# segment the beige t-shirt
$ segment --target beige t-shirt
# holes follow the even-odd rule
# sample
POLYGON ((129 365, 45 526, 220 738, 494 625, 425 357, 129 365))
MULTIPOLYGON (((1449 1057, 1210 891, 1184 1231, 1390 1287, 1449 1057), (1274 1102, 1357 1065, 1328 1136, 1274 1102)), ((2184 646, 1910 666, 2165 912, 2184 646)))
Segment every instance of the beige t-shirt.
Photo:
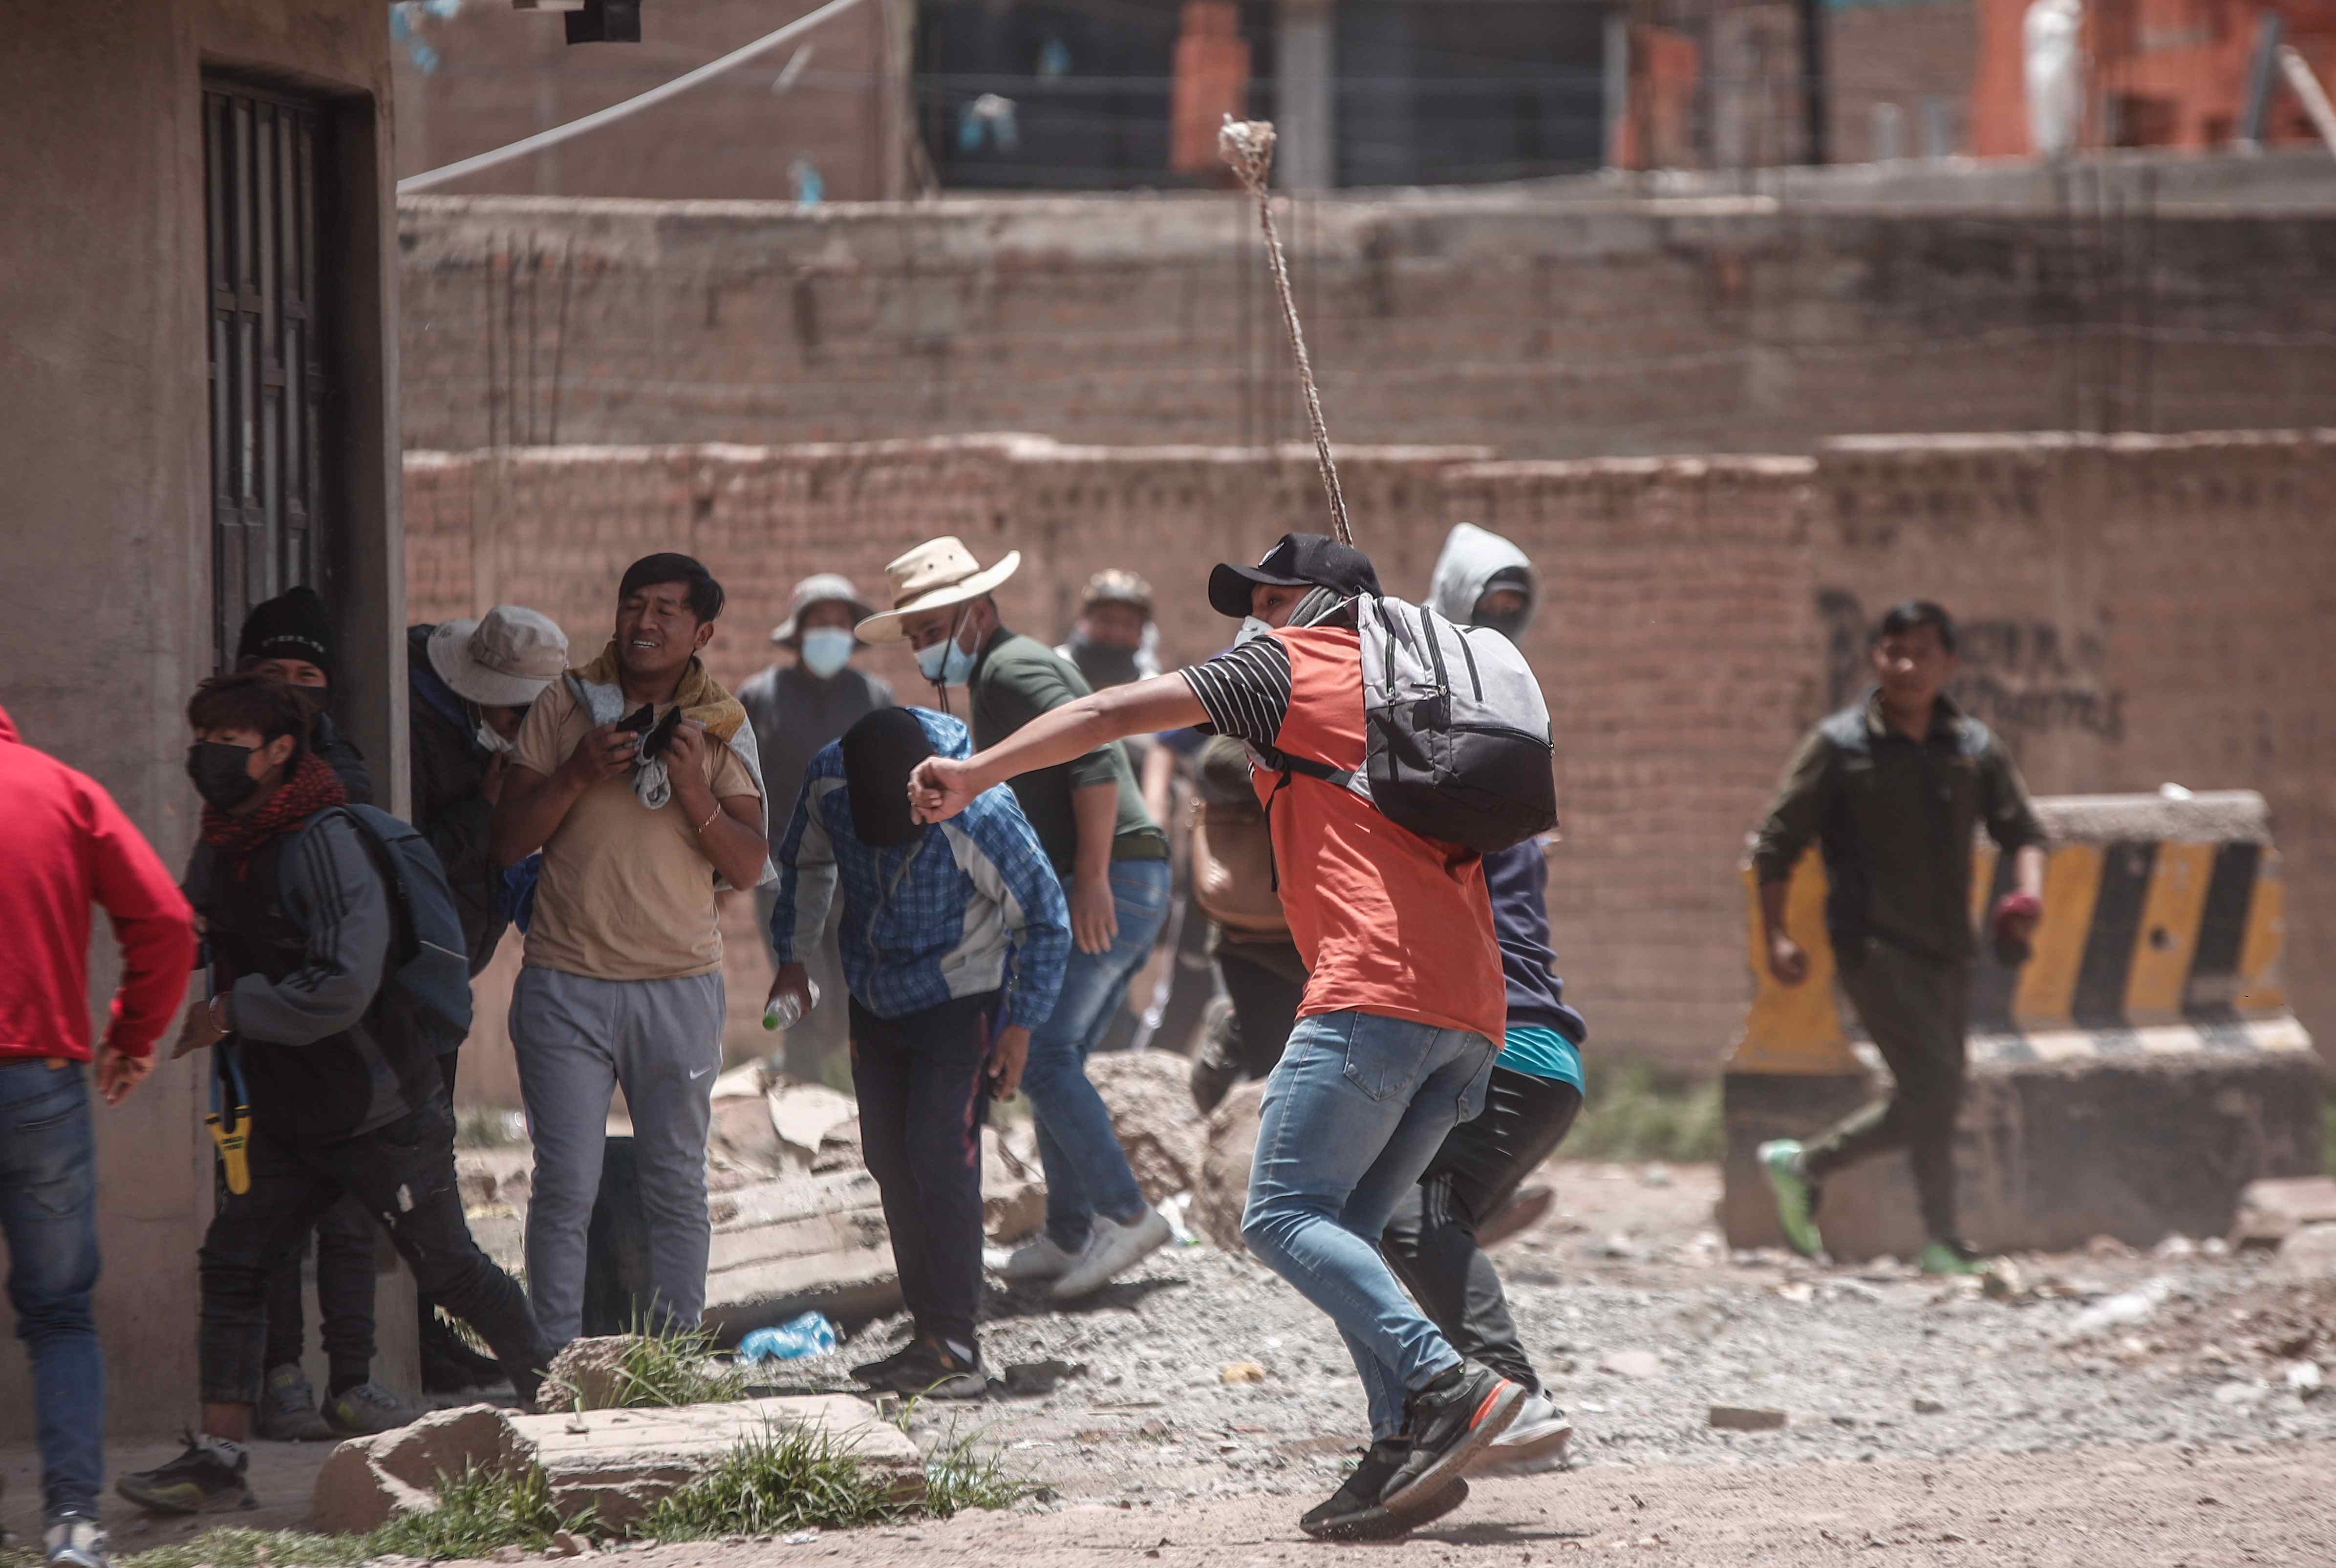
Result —
MULTIPOLYGON (((579 797, 543 849, 540 877, 524 950, 524 964, 606 979, 666 979, 706 974, 722 967, 723 945, 716 918, 714 868, 677 799, 653 812, 639 803, 628 774, 596 784, 579 797)), ((548 776, 554 774, 594 726, 564 681, 555 681, 533 705, 515 742, 514 762, 548 776)), ((706 749, 707 779, 717 800, 760 794, 752 773, 728 745, 716 741, 706 749)))

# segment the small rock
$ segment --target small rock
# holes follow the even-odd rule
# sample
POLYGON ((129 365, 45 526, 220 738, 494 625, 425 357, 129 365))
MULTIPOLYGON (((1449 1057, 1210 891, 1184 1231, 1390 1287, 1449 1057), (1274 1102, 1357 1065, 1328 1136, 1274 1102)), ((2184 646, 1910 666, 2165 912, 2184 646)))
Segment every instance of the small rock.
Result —
POLYGON ((1650 1188, 1667 1188, 1673 1184, 1674 1177, 1667 1166, 1660 1163, 1652 1163, 1642 1167, 1640 1173, 1640 1182, 1642 1186, 1650 1188))
POLYGON ((1616 1233, 1590 1247, 1587 1251, 1591 1257, 1618 1261, 1634 1261, 1640 1257, 1642 1250, 1626 1235, 1616 1233))
POLYGON ((2104 1234, 2092 1237, 2087 1244, 2086 1251, 2091 1256, 2097 1258, 2128 1258, 2136 1255, 2136 1249, 2117 1238, 2104 1234))
POLYGON ((783 1537, 780 1544, 789 1545, 801 1545, 813 1544, 821 1537, 817 1529, 807 1529, 792 1533, 783 1537))
POLYGON ((2232 1249, 2228 1239, 2219 1236, 2210 1236, 2200 1242, 2200 1252, 2205 1257, 2220 1259, 2230 1255, 2232 1249))
POLYGON ((1010 1365, 1004 1369, 1005 1388, 1009 1395, 1033 1397, 1052 1393, 1063 1380, 1084 1374, 1085 1365, 1052 1359, 1041 1362, 1010 1365))
POLYGON ((2310 1361, 2299 1361, 2288 1366, 2283 1374, 2284 1386, 2305 1398, 2311 1398, 2321 1392, 2325 1386, 2324 1375, 2317 1363, 2310 1361))
POLYGON ((516 1563, 525 1561, 526 1553, 522 1548, 515 1544, 510 1544, 499 1548, 493 1553, 492 1560, 501 1563, 516 1563))
POLYGON ((1708 1425, 1713 1428, 1741 1431, 1762 1431, 1781 1428, 1787 1424, 1788 1417, 1786 1411, 1767 1408, 1713 1405, 1708 1409, 1708 1425))
POLYGON ((2167 1236, 2153 1250, 2153 1255, 2160 1259, 2172 1260, 2191 1258, 2198 1252, 2196 1243, 2188 1237, 2177 1232, 2167 1236))
POLYGON ((1220 1382, 1227 1386, 1262 1383, 1268 1378, 1266 1369, 1256 1362, 1244 1360, 1228 1363, 1222 1368, 1220 1373, 1220 1382))
POLYGON ((1942 1401, 1927 1397, 1916 1397, 1912 1401, 1912 1408, 1914 1413, 1920 1415, 1933 1415, 1944 1413, 1947 1407, 1942 1401))
POLYGON ((571 1558, 590 1554, 592 1548, 589 1543, 567 1530, 554 1532, 552 1538, 552 1550, 559 1556, 571 1558))
POLYGON ((2245 1381, 2225 1382, 2214 1389, 2213 1398, 2218 1405, 2233 1407, 2249 1406, 2260 1402, 2268 1393, 2267 1386, 2259 1383, 2245 1381))
POLYGON ((2000 1300, 2016 1300, 2026 1292, 2026 1281, 2017 1264, 2008 1258, 1998 1258, 1990 1261, 1981 1276, 1982 1292, 1988 1299, 2000 1300))
POLYGON ((1660 1376, 1663 1370, 1660 1356, 1651 1350, 1628 1349, 1611 1353, 1600 1361, 1600 1368, 1612 1375, 1640 1380, 1660 1376))

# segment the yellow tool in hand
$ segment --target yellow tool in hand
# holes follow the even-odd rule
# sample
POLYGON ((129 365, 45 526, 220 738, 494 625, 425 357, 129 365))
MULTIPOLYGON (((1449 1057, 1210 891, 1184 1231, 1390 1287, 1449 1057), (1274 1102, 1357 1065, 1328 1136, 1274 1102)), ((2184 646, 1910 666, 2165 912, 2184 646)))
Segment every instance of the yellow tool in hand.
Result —
POLYGON ((218 1148, 229 1193, 239 1196, 251 1190, 248 1147, 252 1121, 248 1087, 240 1066, 238 1050, 231 1042, 222 1040, 215 1048, 216 1062, 211 1086, 211 1109, 206 1119, 206 1127, 218 1148), (223 1111, 231 1100, 233 1121, 223 1120, 223 1111))

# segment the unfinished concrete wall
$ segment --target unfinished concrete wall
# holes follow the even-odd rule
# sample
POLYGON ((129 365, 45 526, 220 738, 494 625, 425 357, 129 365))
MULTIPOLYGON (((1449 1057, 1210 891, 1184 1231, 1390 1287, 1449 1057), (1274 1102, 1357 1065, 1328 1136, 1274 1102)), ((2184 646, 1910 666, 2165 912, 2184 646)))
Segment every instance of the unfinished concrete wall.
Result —
MULTIPOLYGON (((1798 457, 1504 463, 1464 449, 1351 450, 1340 464, 1357 529, 1391 591, 1421 594, 1448 525, 1472 520, 1510 535, 1543 566, 1550 600, 1529 645, 1556 722, 1563 834, 1551 898, 1555 948, 1600 1047, 1709 1072, 1740 1025, 1747 997, 1738 871, 1745 842, 1802 730, 1856 688, 1865 627, 1892 599, 1920 593, 1942 598, 1965 623, 1964 694, 2004 735, 2037 793, 2247 787, 2268 796, 2289 886, 2290 985, 2305 1024, 2336 1039, 2336 985, 2322 960, 2336 929, 2336 805, 2324 783, 2336 756, 2336 542, 2318 525, 2320 496, 2336 478, 2336 437, 2239 434, 2185 438, 1980 437, 1845 442, 1798 457)), ((1026 565, 999 595, 1009 622, 1051 638, 1066 628, 1086 575, 1110 564, 1145 571, 1161 595, 1163 657, 1181 663, 1222 647, 1231 628, 1199 599, 1208 565, 1253 556, 1286 529, 1324 526, 1310 452, 1073 448, 1024 436, 821 447, 607 449, 408 457, 408 543, 416 618, 470 613, 498 599, 532 604, 560 619, 581 651, 605 639, 621 567, 653 549, 689 550, 708 562, 733 596, 710 662, 731 685, 763 665, 791 582, 814 570, 842 569, 871 587, 887 559, 933 533, 958 531, 985 560, 1018 547, 1026 565)), ((728 920, 734 1040, 748 1041, 768 973, 745 911, 728 920)), ((474 1095, 511 1104, 499 994, 488 984, 465 1066, 474 1095)), ((861 655, 907 697, 930 696, 898 648, 861 655)))
MULTIPOLYGON (((353 728, 388 771, 404 683, 392 677, 402 552, 396 542, 394 297, 385 116, 389 73, 385 10, 376 0, 95 0, 13 13, 0 63, 0 138, 9 148, 9 221, 0 229, 0 390, 8 513, 0 545, 14 609, 0 627, 0 695, 28 742, 98 778, 173 864, 190 846, 197 803, 182 772, 185 697, 213 665, 201 81, 206 69, 230 69, 327 95, 351 162, 332 172, 350 200, 350 262, 330 297, 353 443, 336 453, 353 728)), ((196 1251, 209 1206, 210 1159, 200 1134, 201 1073, 166 1064, 121 1108, 96 1108, 103 1275, 96 1302, 109 1367, 109 1427, 120 1433, 177 1430, 195 1413, 196 1251)), ((34 1414, 24 1358, 0 1354, 0 1443, 29 1441, 34 1414)), ((111 940, 100 934, 92 1002, 101 1008, 115 979, 111 940)))
MULTIPOLYGON (((2336 369, 2319 347, 2336 314, 2319 281, 2336 249, 2336 216, 2322 210, 2246 216, 2186 208, 2146 219, 2130 190, 2117 219, 2059 210, 2034 183, 2047 205, 2004 211, 1780 207, 1767 196, 1598 201, 1514 190, 1300 202, 1283 219, 1331 428, 1346 441, 1484 443, 1512 458, 1809 450, 1824 437, 1864 432, 2285 428, 2336 421, 2336 369)), ((403 203, 406 436, 411 446, 861 440, 1013 429, 1100 443, 1269 444, 1306 432, 1250 209, 1230 198, 968 200, 902 207, 441 199, 403 203)))

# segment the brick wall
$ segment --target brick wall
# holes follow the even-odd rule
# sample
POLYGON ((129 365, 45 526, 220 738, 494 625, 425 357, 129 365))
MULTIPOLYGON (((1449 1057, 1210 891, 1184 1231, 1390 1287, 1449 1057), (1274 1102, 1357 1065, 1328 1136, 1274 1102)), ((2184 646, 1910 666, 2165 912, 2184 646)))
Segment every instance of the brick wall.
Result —
MULTIPOLYGON (((2003 732, 2038 793, 2251 787, 2270 797, 2291 895, 2288 979, 2307 1025, 2336 1039, 2336 979, 2323 960, 2336 918, 2336 547, 2320 520, 2336 470, 2336 435, 2245 434, 2175 438, 1968 437, 1847 440, 1810 456, 1494 463, 1480 449, 1354 449, 1340 463, 1358 531, 1393 591, 1419 594, 1449 524, 1473 520, 1514 537, 1547 571, 1549 599, 1529 647, 1555 715, 1563 833, 1551 898, 1556 950, 1602 1047, 1707 1071, 1735 1034, 1747 997, 1738 865, 1745 839, 1799 733, 1855 684, 1864 628, 1890 600, 1919 593, 1942 599, 1965 623, 1965 687, 1973 708, 2003 732)), ((792 581, 813 570, 842 569, 871 586, 886 560, 922 538, 955 531, 985 560, 1018 547, 1026 565, 999 595, 1009 621, 1048 637, 1062 631, 1085 577, 1105 565, 1135 566, 1161 591, 1164 656, 1182 662, 1221 647, 1229 628, 1198 600, 1208 564, 1256 554, 1283 529, 1323 525, 1309 451, 1067 448, 1037 437, 992 436, 857 445, 559 450, 407 458, 410 613, 429 620, 507 599, 545 609, 589 652, 604 638, 622 565, 652 549, 681 548, 707 560, 732 595, 710 663, 733 686, 760 666, 792 581)), ((752 930, 733 912, 733 1039, 747 1041, 767 978, 752 930)), ((502 1002, 488 985, 470 1070, 494 1080, 502 1002)), ((862 656, 906 695, 926 691, 897 647, 862 656)))
MULTIPOLYGON (((2336 248, 2336 216, 2127 215, 2113 224, 2056 214, 1795 210, 1757 197, 1645 201, 1543 200, 1509 193, 1305 202, 1286 217, 1301 307, 1333 431, 1354 443, 1469 442, 1519 458, 1724 451, 1805 452, 1827 436, 1864 432, 2291 427, 2336 422, 2336 363, 2321 347, 2336 319, 2321 258, 2336 248)), ((954 200, 906 208, 418 198, 402 204, 401 384, 408 446, 863 440, 1016 429, 1103 444, 1269 444, 1305 433, 1250 210, 1228 197, 954 200)))

